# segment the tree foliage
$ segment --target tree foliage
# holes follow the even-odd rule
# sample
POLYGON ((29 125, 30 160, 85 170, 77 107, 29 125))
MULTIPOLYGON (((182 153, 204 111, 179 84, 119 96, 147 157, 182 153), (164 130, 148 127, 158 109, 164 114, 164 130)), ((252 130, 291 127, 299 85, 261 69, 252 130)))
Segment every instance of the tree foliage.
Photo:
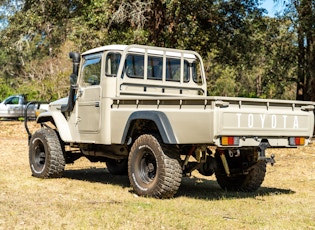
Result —
POLYGON ((312 32, 314 25, 312 10, 305 8, 312 0, 302 0, 296 3, 296 11, 288 10, 293 16, 270 18, 264 15, 264 10, 260 8, 258 0, 116 0, 112 1, 106 0, 62 0, 58 1, 48 0, 0 0, 0 9, 6 9, 7 14, 0 10, 0 46, 0 79, 2 84, 0 98, 13 93, 28 93, 34 99, 52 100, 67 95, 68 78, 71 68, 67 53, 74 50, 81 51, 107 44, 130 44, 134 43, 195 50, 203 56, 208 80, 208 95, 215 95, 294 99, 301 89, 303 96, 298 99, 314 99, 313 89, 315 71, 313 65, 315 56, 312 32))
POLYGON ((293 10, 291 9, 292 16, 296 18, 294 25, 297 31, 298 37, 298 77, 297 84, 298 82, 297 93, 297 99, 302 100, 311 100, 315 101, 315 42, 315 1, 311 0, 301 0, 292 2, 294 6, 293 10))

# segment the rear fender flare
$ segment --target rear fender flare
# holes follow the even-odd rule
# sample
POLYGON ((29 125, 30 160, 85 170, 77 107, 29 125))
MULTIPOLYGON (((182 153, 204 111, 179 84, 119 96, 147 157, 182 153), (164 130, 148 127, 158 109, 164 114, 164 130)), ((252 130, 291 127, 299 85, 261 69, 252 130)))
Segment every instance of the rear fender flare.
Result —
POLYGON ((122 144, 126 142, 127 136, 129 132, 133 127, 131 127, 132 122, 136 120, 148 120, 154 122, 157 127, 162 139, 164 143, 169 144, 177 144, 178 142, 176 137, 174 133, 170 122, 166 115, 162 112, 158 111, 138 111, 131 114, 127 121, 121 142, 122 144))

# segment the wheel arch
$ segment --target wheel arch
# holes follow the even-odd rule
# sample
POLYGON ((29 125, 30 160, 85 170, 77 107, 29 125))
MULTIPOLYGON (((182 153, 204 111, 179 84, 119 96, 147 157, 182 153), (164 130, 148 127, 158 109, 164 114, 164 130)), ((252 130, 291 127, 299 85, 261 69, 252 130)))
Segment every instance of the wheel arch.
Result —
MULTIPOLYGON (((121 143, 124 143, 128 141, 127 138, 134 133, 137 129, 137 121, 146 122, 150 124, 154 124, 164 143, 169 144, 177 144, 178 142, 176 137, 174 133, 170 122, 168 118, 163 112, 157 111, 138 111, 133 113, 132 113, 129 117, 126 124, 122 138, 121 143)), ((145 133, 140 133, 143 134, 145 133)))
POLYGON ((73 138, 67 121, 63 114, 59 112, 52 112, 48 111, 48 112, 41 113, 37 119, 37 123, 52 122, 50 123, 54 124, 57 129, 59 134, 62 141, 67 142, 71 142, 73 138))

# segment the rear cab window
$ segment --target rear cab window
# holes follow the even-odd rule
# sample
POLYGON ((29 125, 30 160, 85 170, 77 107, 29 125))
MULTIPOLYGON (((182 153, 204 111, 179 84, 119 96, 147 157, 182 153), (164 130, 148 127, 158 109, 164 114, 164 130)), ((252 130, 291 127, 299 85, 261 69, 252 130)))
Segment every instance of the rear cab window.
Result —
MULTIPOLYGON (((168 58, 166 60, 166 81, 171 81, 180 82, 181 72, 181 61, 180 59, 168 58)), ((189 68, 189 64, 187 60, 184 60, 184 64, 183 79, 184 82, 189 82, 190 77, 189 68)))
MULTIPOLYGON (((191 81, 197 83, 202 82, 200 76, 200 66, 196 60, 192 59, 184 59, 182 65, 182 61, 180 58, 172 57, 168 57, 164 58, 160 56, 147 55, 147 59, 144 54, 128 54, 125 60, 123 73, 121 77, 133 78, 151 80, 155 80, 171 82, 181 82, 181 73, 182 75, 182 82, 187 83, 191 81)), ((109 75, 109 73, 106 74, 109 75)))
POLYGON ((138 78, 143 79, 144 77, 144 56, 142 55, 131 54, 127 56, 125 63, 125 72, 128 77, 133 78, 138 78))

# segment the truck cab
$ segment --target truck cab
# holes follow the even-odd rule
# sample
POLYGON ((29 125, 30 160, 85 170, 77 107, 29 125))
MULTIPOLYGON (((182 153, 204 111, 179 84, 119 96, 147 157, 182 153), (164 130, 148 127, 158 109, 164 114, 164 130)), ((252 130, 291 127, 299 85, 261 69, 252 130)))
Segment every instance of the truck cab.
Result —
MULTIPOLYGON (((65 118, 63 122, 67 124, 68 130, 60 134, 63 140, 71 142, 86 142, 104 144, 112 144, 113 140, 112 136, 116 134, 112 123, 111 110, 114 100, 120 98, 146 98, 159 96, 166 97, 205 97, 207 93, 206 79, 205 79, 203 63, 199 54, 193 51, 170 49, 137 45, 110 45, 93 49, 83 53, 79 59, 77 54, 76 63, 81 63, 75 67, 74 74, 75 89, 73 95, 69 96, 68 100, 63 99, 51 104, 51 111, 60 110, 61 106, 66 107, 65 103, 72 104, 72 108, 64 109, 65 118)), ((48 117, 41 117, 40 122, 44 121, 48 117)), ((55 119, 58 123, 61 119, 55 119)))

